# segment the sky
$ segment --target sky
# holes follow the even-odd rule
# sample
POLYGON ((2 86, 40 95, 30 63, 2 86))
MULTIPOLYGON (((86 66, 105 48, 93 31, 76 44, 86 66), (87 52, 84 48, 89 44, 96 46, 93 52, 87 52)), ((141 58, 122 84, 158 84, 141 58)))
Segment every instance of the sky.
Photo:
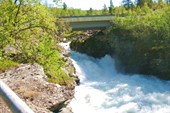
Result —
MULTIPOLYGON (((66 2, 64 3, 66 3, 68 8, 78 8, 84 10, 89 10, 90 8, 95 9, 103 9, 104 4, 106 4, 107 7, 111 6, 110 5, 110 0, 62 0, 62 3, 66 2)), ((118 6, 121 5, 121 1, 123 0, 112 0, 114 6, 118 6)), ((48 4, 52 4, 52 0, 47 0, 48 4)))
MULTIPOLYGON (((61 0, 66 3, 68 7, 79 8, 84 9, 82 10, 86 9, 87 10, 91 8, 94 9, 103 9, 104 4, 106 4, 107 7, 111 6, 110 5, 110 0, 61 0)), ((114 5, 115 6, 116 6, 120 5, 122 0, 112 0, 112 1, 114 5)))

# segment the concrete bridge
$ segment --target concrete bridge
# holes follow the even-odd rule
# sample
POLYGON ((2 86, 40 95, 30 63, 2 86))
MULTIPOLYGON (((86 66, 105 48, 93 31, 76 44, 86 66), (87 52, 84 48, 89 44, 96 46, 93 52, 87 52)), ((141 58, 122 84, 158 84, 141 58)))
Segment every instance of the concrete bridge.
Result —
POLYGON ((95 30, 100 29, 104 29, 112 24, 111 23, 111 22, 114 18, 114 16, 110 15, 106 16, 82 16, 78 17, 80 16, 66 17, 62 17, 63 21, 67 23, 69 23, 69 24, 73 31, 74 30, 88 30, 97 29, 95 30))

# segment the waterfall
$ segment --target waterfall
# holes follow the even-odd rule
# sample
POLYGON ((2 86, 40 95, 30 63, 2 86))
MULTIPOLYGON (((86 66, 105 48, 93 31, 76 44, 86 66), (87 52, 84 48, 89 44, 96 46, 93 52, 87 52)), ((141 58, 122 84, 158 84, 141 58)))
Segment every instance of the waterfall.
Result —
MULTIPOLYGON (((125 75, 117 72, 115 68, 114 59, 107 55, 100 59, 96 59, 87 55, 72 51, 71 51, 71 58, 76 69, 76 72, 79 77, 81 81, 80 86, 75 87, 75 98, 71 101, 70 105, 74 113, 170 113, 170 81, 165 81, 158 79, 154 77, 136 74, 130 75, 125 75)), ((66 49, 69 50, 68 44, 66 49)))

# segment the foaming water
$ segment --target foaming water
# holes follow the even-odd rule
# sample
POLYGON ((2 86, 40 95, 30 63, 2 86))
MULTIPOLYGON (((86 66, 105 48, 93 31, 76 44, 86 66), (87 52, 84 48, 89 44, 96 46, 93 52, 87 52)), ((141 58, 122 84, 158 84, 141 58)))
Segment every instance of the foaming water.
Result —
POLYGON ((170 113, 170 81, 164 81, 157 79, 153 77, 149 77, 141 75, 125 75, 118 73, 115 69, 114 61, 111 57, 107 55, 100 59, 96 59, 92 57, 72 51, 71 53, 71 57, 81 82, 80 86, 77 86, 75 90, 75 98, 71 101, 70 105, 74 113, 170 113))

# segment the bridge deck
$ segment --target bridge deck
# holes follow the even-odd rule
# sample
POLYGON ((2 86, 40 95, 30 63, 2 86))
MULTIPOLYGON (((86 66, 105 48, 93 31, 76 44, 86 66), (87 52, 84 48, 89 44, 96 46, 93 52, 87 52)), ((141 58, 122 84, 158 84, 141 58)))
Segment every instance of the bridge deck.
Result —
POLYGON ((81 22, 94 21, 110 21, 114 19, 114 16, 108 15, 110 16, 91 16, 77 17, 69 17, 61 18, 66 22, 81 22))
POLYGON ((83 16, 79 17, 63 17, 62 20, 67 23, 69 23, 71 28, 73 29, 71 30, 83 30, 98 29, 103 29, 111 25, 111 22, 114 18, 114 16, 110 15, 106 16, 87 16, 81 17, 83 16))

